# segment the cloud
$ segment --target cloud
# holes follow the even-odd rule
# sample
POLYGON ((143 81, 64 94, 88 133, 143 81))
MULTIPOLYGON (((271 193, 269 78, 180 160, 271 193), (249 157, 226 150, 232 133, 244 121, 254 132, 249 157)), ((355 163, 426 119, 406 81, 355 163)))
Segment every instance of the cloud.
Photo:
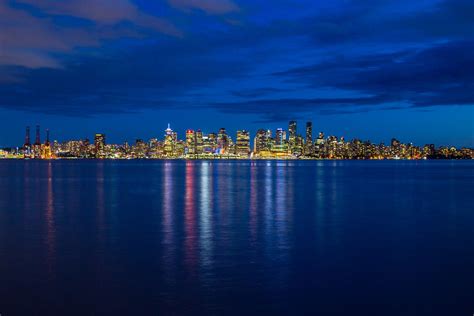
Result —
POLYGON ((452 41, 423 49, 415 50, 407 50, 399 52, 357 56, 349 55, 336 57, 317 64, 294 68, 286 71, 274 73, 276 77, 282 77, 293 82, 305 83, 314 88, 326 87, 348 91, 360 94, 384 96, 384 102, 405 102, 415 107, 421 106, 454 105, 474 105, 474 56, 470 53, 474 48, 474 41, 452 41))
POLYGON ((170 5, 181 10, 188 11, 194 9, 202 10, 208 14, 216 14, 216 15, 229 13, 239 11, 239 7, 235 3, 230 0, 168 0, 170 5))
POLYGON ((112 25, 125 21, 128 21, 140 27, 149 28, 162 33, 175 36, 182 36, 181 32, 172 24, 166 20, 158 17, 147 14, 139 10, 133 3, 128 0, 83 0, 79 1, 73 0, 64 0, 60 1, 52 0, 45 0, 41 1, 31 0, 21 0, 22 3, 26 3, 32 6, 40 9, 45 13, 55 15, 62 15, 85 19, 99 24, 112 25))
POLYGON ((89 47, 100 48, 104 40, 116 39, 126 37, 138 38, 143 36, 139 29, 127 28, 119 24, 125 20, 138 26, 164 34, 178 36, 182 34, 169 22, 140 12, 126 0, 114 1, 94 1, 90 0, 82 1, 37 1, 25 0, 21 3, 28 3, 32 7, 10 6, 4 1, 0 1, 0 65, 14 65, 32 68, 45 67, 58 68, 62 66, 60 56, 70 54, 81 47, 89 47), (55 19, 56 15, 67 16, 90 20, 92 24, 66 25, 58 24, 55 19))
POLYGON ((234 96, 246 98, 253 98, 265 96, 271 94, 273 94, 288 91, 287 89, 283 89, 270 87, 266 87, 262 88, 248 89, 236 91, 233 91, 229 92, 234 96))
POLYGON ((288 118, 296 119, 300 118, 306 113, 332 114, 365 112, 380 108, 377 106, 384 103, 388 100, 386 96, 380 95, 381 96, 332 98, 272 98, 234 102, 217 102, 209 105, 209 107, 224 113, 233 114, 251 114, 259 116, 262 120, 259 122, 279 122, 288 120, 288 118))
MULTIPOLYGON (((71 116, 95 115, 105 113, 123 113, 151 108, 157 109, 175 107, 179 103, 173 99, 188 92, 229 76, 235 76, 248 70, 248 64, 240 60, 227 57, 214 56, 207 49, 203 49, 201 42, 183 44, 181 39, 169 39, 168 41, 152 45, 138 46, 133 49, 104 56, 85 55, 65 63, 61 69, 43 68, 32 69, 14 66, 0 67, 0 73, 21 78, 19 82, 7 82, 0 86, 0 106, 6 108, 71 116)), ((181 100, 180 104, 187 102, 181 100)))

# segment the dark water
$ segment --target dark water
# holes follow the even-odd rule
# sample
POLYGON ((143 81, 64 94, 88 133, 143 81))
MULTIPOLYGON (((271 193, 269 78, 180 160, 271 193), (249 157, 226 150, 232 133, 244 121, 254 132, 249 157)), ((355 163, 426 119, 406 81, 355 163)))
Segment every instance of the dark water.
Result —
POLYGON ((474 163, 466 161, 415 162, 399 161, 352 162, 314 161, 299 162, 195 161, 53 161, 0 161, 0 312, 2 316, 19 315, 161 315, 204 314, 381 315, 473 315, 474 308, 474 163))

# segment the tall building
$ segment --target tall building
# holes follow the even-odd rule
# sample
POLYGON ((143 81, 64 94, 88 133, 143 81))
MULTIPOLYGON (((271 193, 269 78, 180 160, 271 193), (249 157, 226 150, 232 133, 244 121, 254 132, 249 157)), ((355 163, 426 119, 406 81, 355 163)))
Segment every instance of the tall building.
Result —
POLYGON ((293 147, 294 149, 297 133, 297 122, 295 121, 290 121, 289 124, 289 137, 288 142, 290 151, 293 151, 293 147))
POLYGON ((237 131, 236 146, 236 154, 240 156, 248 156, 250 153, 250 136, 249 132, 245 130, 240 130, 242 131, 237 131))
POLYGON ((96 135, 95 133, 94 144, 95 148, 96 158, 102 159, 106 157, 105 148, 105 134, 97 133, 96 135))
POLYGON ((306 155, 311 155, 313 151, 313 147, 312 130, 312 122, 308 121, 306 124, 306 132, 305 147, 305 151, 304 151, 306 155))
POLYGON ((306 124, 306 144, 312 144, 312 122, 308 121, 306 124))
POLYGON ((196 138, 194 130, 188 129, 186 132, 186 152, 188 155, 192 155, 196 154, 196 138))
POLYGON ((225 128, 220 128, 219 132, 217 136, 217 140, 218 152, 222 154, 227 153, 229 145, 228 134, 227 136, 225 128))
POLYGON ((285 132, 282 128, 278 128, 276 131, 275 140, 275 144, 278 145, 283 145, 286 137, 286 133, 285 132))
POLYGON ((177 134, 170 128, 170 124, 168 124, 168 126, 166 130, 165 129, 164 149, 164 155, 168 157, 172 157, 173 156, 175 152, 175 148, 176 144, 177 134))
POLYGON ((201 130, 199 129, 198 129, 195 134, 196 150, 196 154, 200 155, 201 154, 203 153, 203 146, 204 148, 203 139, 203 134, 201 130))
POLYGON ((134 154, 134 157, 139 158, 145 158, 147 155, 148 150, 147 145, 142 139, 136 139, 135 145, 133 150, 134 154))
POLYGON ((267 133, 265 130, 261 129, 259 129, 256 134, 255 138, 254 139, 254 152, 257 156, 258 155, 263 151, 269 150, 269 148, 267 148, 267 133))
POLYGON ((208 153, 217 153, 218 150, 217 137, 216 133, 209 133, 207 137, 206 148, 205 152, 206 151, 208 153))

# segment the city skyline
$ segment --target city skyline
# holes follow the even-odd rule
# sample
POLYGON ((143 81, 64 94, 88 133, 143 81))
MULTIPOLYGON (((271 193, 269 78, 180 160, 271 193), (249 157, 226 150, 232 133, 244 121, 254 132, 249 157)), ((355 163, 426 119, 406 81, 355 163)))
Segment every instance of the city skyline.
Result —
POLYGON ((451 146, 437 146, 433 143, 429 143, 419 146, 392 138, 389 144, 374 142, 357 138, 348 139, 343 136, 333 135, 327 135, 322 131, 313 133, 313 122, 307 120, 299 130, 298 122, 293 120, 288 122, 287 128, 278 128, 274 130, 260 128, 256 133, 252 134, 247 130, 243 129, 237 131, 234 136, 223 127, 215 132, 204 132, 200 129, 187 129, 183 136, 171 128, 169 123, 161 136, 144 139, 138 138, 131 142, 114 143, 108 142, 106 134, 102 133, 95 133, 94 138, 78 138, 61 141, 50 139, 50 130, 46 129, 44 142, 42 142, 40 125, 36 125, 33 142, 30 126, 26 126, 25 130, 24 143, 20 146, 0 150, 0 158, 45 159, 77 158, 82 159, 474 159, 474 149, 466 147, 458 148, 451 146))
POLYGON ((234 132, 243 127, 254 133, 262 126, 274 130, 292 119, 314 121, 318 129, 328 134, 387 142, 393 137, 417 144, 430 143, 474 147, 474 58, 471 52, 474 47, 474 19, 469 13, 474 11, 474 3, 468 0, 386 1, 273 1, 224 0, 220 1, 192 0, 143 1, 139 0, 97 1, 51 1, 9 0, 0 2, 0 25, 2 32, 0 55, 0 115, 3 119, 0 131, 0 146, 14 146, 23 140, 18 137, 25 125, 49 126, 66 139, 93 135, 98 130, 110 135, 112 142, 150 137, 169 122, 181 133, 202 124, 210 130, 218 130, 224 121, 228 130, 234 132))
MULTIPOLYGON (((137 136, 130 136, 121 138, 107 129, 95 128, 91 127, 91 131, 87 133, 81 133, 81 135, 68 133, 64 134, 56 129, 54 135, 62 135, 59 137, 53 137, 54 140, 61 141, 65 141, 73 139, 88 139, 93 138, 93 135, 99 133, 108 135, 108 139, 113 143, 133 142, 137 139, 149 139, 161 136, 162 132, 159 128, 155 128, 155 132, 150 134, 141 133, 137 136)), ((474 145, 457 145, 456 142, 448 143, 438 143, 429 139, 424 142, 418 142, 412 141, 413 137, 408 136, 407 139, 393 135, 387 137, 389 138, 384 139, 376 135, 365 137, 359 137, 358 135, 342 134, 337 132, 337 127, 328 129, 336 132, 326 133, 322 129, 318 130, 316 124, 314 132, 318 133, 321 132, 332 135, 337 135, 346 139, 358 139, 370 141, 376 143, 389 143, 394 138, 400 139, 404 142, 419 146, 429 143, 433 143, 442 146, 462 148, 460 147, 474 148, 474 145)), ((251 134, 256 134, 261 129, 275 131, 282 128, 286 128, 286 132, 290 133, 290 129, 289 125, 279 124, 261 124, 259 127, 249 128, 226 129, 229 134, 234 135, 241 130, 247 131, 251 134)), ((45 125, 37 124, 32 125, 17 126, 18 133, 9 133, 14 135, 15 142, 11 144, 0 144, 0 148, 12 148, 17 147, 24 142, 24 129, 37 128, 45 125)), ((205 128, 187 127, 179 129, 174 127, 174 123, 168 123, 164 125, 169 127, 173 124, 173 130, 180 135, 185 135, 187 130, 200 130, 204 133, 211 133, 216 132, 223 126, 217 124, 218 128, 205 128)), ((304 136, 307 132, 302 123, 313 122, 310 120, 292 120, 285 122, 300 122, 298 133, 304 136)), ((44 133, 39 136, 44 137, 52 131, 49 126, 44 129, 44 133)), ((126 128, 122 128, 122 135, 128 133, 126 128)), ((247 124, 240 124, 241 127, 247 124)), ((403 135, 406 133, 399 133, 403 135)), ((254 124, 248 124, 252 126, 254 124)))

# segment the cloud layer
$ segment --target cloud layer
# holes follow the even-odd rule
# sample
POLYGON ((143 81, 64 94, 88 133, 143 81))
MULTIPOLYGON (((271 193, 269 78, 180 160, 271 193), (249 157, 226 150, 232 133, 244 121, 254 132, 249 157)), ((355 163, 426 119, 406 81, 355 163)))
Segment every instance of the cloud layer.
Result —
POLYGON ((280 1, 271 6, 265 1, 169 0, 142 7, 130 0, 38 1, 29 0, 11 1, 0 0, 0 108, 72 116, 90 116, 112 113, 141 112, 149 109, 180 108, 207 109, 225 114, 246 114, 265 121, 284 121, 289 115, 297 117, 307 113, 331 114, 360 112, 402 108, 422 108, 440 106, 472 106, 474 102, 474 33, 474 2, 465 0, 437 1, 335 1, 330 3, 310 1, 298 5, 291 1, 280 1))

